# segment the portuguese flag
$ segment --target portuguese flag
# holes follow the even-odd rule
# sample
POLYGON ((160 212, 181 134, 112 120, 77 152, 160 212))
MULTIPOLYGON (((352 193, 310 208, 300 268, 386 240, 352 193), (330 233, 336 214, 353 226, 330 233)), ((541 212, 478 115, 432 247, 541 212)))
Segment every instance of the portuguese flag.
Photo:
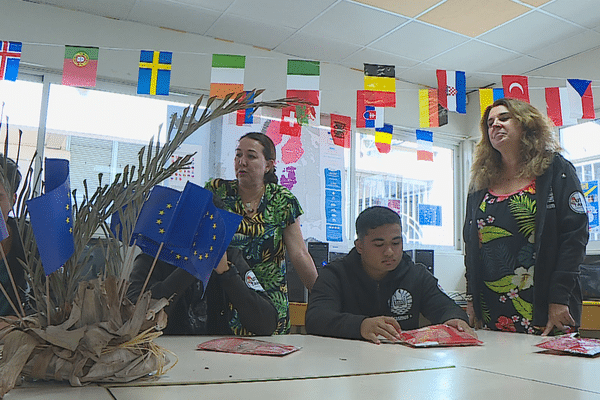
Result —
POLYGON ((97 66, 99 49, 96 47, 80 47, 67 45, 65 48, 65 57, 63 67, 63 75, 62 84, 69 86, 96 87, 96 82, 97 66))

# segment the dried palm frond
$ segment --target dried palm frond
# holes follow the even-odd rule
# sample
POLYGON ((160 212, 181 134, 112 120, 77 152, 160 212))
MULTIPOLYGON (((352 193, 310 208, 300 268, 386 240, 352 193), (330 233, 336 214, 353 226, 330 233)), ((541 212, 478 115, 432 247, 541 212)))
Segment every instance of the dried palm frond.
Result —
POLYGON ((88 181, 83 182, 84 191, 82 199, 73 205, 74 253, 61 269, 45 277, 32 228, 28 221, 27 200, 38 195, 35 190, 40 186, 40 176, 34 176, 32 162, 27 171, 14 208, 25 256, 22 262, 31 289, 30 298, 35 314, 19 320, 10 321, 11 325, 0 334, 5 343, 3 356, 0 362, 0 397, 12 388, 19 376, 70 381, 74 385, 90 382, 125 381, 162 371, 167 363, 164 351, 151 342, 166 325, 165 300, 151 300, 149 291, 143 294, 135 305, 124 297, 133 252, 130 246, 133 228, 152 187, 191 164, 192 153, 171 162, 171 157, 180 145, 194 132, 206 123, 238 110, 263 107, 282 108, 291 102, 298 103, 297 99, 282 99, 271 101, 250 103, 249 100, 261 94, 264 90, 255 90, 247 97, 242 93, 235 96, 229 95, 221 101, 213 97, 207 99, 203 96, 191 107, 186 108, 176 127, 176 116, 172 116, 168 130, 168 141, 162 145, 151 140, 138 154, 137 165, 129 165, 109 183, 103 182, 103 176, 99 173, 96 189, 90 190, 88 181), (83 268, 88 260, 92 239, 100 231, 103 237, 98 243, 105 260, 103 275, 89 281, 82 281, 83 268), (123 237, 117 240, 108 223, 109 216, 119 214, 123 237), (49 283, 49 294, 46 279, 49 283))

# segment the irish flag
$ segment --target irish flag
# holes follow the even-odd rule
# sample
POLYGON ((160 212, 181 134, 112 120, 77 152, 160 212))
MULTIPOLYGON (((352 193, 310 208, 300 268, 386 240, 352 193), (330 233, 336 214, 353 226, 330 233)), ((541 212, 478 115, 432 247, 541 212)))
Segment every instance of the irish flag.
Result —
POLYGON ((232 93, 235 95, 240 92, 244 91, 244 82, 245 56, 238 55, 218 54, 213 54, 212 61, 210 95, 211 97, 224 98, 227 94, 232 93))
POLYGON ((96 79, 99 48, 95 47, 80 47, 67 45, 65 48, 65 56, 63 66, 63 71, 62 84, 67 86, 96 87, 96 79))

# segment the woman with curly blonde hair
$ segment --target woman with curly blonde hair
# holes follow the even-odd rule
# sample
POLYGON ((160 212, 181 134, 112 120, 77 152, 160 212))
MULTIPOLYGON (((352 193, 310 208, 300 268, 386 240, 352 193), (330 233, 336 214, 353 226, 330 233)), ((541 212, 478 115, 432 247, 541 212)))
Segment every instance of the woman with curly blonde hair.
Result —
POLYGON ((505 98, 498 100, 486 109, 480 123, 482 136, 476 147, 472 168, 464 229, 465 255, 469 317, 472 324, 503 331, 550 334, 556 328, 561 331, 575 329, 580 325, 582 296, 579 279, 579 265, 583 259, 588 238, 588 222, 585 199, 574 166, 560 155, 561 148, 554 134, 552 122, 532 105, 518 100, 505 98))

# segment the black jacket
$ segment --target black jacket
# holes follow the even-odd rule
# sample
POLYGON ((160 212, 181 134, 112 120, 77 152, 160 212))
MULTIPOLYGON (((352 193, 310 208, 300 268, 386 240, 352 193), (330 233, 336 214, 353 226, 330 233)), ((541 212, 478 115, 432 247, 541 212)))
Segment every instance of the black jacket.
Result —
MULTIPOLYGON (((548 303, 568 305, 571 314, 579 327, 581 321, 582 297, 579 276, 579 266, 583 260, 588 239, 588 220, 584 196, 574 166, 560 155, 556 154, 552 163, 544 174, 536 178, 536 196, 537 210, 535 220, 535 244, 533 326, 545 326, 548 318, 548 303)), ((472 295, 477 318, 482 319, 480 303, 478 294, 481 289, 479 242, 477 226, 475 219, 476 211, 488 189, 468 194, 465 224, 463 230, 465 245, 465 259, 467 286, 467 294, 472 295)))
MULTIPOLYGON (((228 324, 232 312, 238 312, 243 326, 247 332, 256 335, 270 335, 275 331, 277 324, 277 311, 267 296, 251 288, 251 283, 246 283, 252 275, 246 276, 250 269, 238 249, 228 249, 228 258, 232 263, 228 271, 220 275, 213 271, 203 298, 201 282, 184 270, 158 260, 147 287, 152 292, 152 298, 167 298, 174 297, 166 309, 168 320, 165 334, 192 334, 229 335, 233 334, 228 324), (191 321, 188 314, 191 305, 196 311, 199 320, 191 321)), ((141 254, 136 258, 130 278, 128 297, 131 301, 136 302, 154 258, 146 254, 141 254)))
MULTIPOLYGON (((19 309, 18 302, 24 302, 27 284, 25 276, 25 272, 19 260, 25 260, 24 251, 22 247, 19 232, 17 226, 16 220, 12 218, 8 218, 7 225, 10 229, 12 239, 11 248, 6 257, 9 264, 12 275, 18 290, 20 299, 17 302, 12 285, 5 269, 4 262, 2 262, 2 270, 0 275, 6 276, 6 280, 2 282, 5 289, 9 295, 14 305, 19 309)), ((14 312, 3 293, 0 292, 0 315, 14 315, 14 312)))
POLYGON ((434 324, 442 323, 448 320, 457 318, 468 322, 466 313, 438 287, 437 279, 423 266, 414 264, 408 255, 404 255, 399 265, 379 282, 374 280, 363 270, 361 258, 355 248, 348 255, 329 264, 321 270, 310 294, 306 317, 306 331, 310 334, 356 339, 361 339, 360 326, 365 318, 380 316, 392 316, 397 320, 404 331, 419 328, 419 314, 421 313, 434 324))

